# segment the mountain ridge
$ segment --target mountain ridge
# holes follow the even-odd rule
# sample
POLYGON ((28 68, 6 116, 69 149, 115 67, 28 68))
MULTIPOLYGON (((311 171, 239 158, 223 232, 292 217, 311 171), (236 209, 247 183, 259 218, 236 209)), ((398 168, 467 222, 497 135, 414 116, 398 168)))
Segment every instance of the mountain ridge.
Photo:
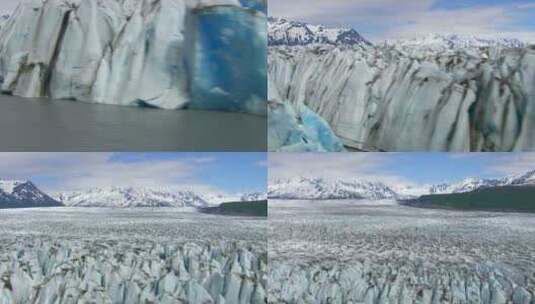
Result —
POLYGON ((370 46, 373 44, 361 36, 355 29, 349 28, 341 28, 329 27, 322 25, 315 25, 303 22, 292 21, 282 18, 268 17, 268 46, 286 45, 291 46, 301 46, 315 44, 344 45, 365 45, 370 46))
POLYGON ((64 205, 42 191, 30 181, 24 180, 0 180, 0 208, 22 208, 45 207, 57 207, 64 205))
POLYGON ((347 199, 366 199, 371 200, 394 199, 404 199, 417 197, 434 194, 445 194, 466 193, 476 191, 481 189, 496 188, 511 186, 535 186, 535 169, 522 174, 518 174, 500 178, 466 178, 461 181, 452 183, 444 183, 432 185, 425 185, 417 187, 410 187, 399 185, 395 186, 380 182, 375 182, 357 179, 332 179, 299 177, 273 180, 268 187, 268 197, 271 199, 306 199, 310 200, 347 199))
POLYGON ((202 208, 219 205, 226 202, 243 201, 255 201, 265 199, 266 195, 264 193, 256 192, 232 194, 228 194, 207 192, 203 193, 192 190, 176 190, 164 188, 138 187, 102 187, 85 190, 61 192, 55 196, 67 206, 78 207, 103 207, 124 208, 147 207, 166 207, 181 208, 185 207, 202 208))
POLYGON ((523 48, 530 44, 526 41, 521 41, 520 39, 511 37, 489 38, 484 36, 450 33, 431 33, 423 35, 417 37, 385 40, 372 43, 358 32, 355 28, 347 27, 331 27, 323 25, 291 20, 284 18, 268 17, 268 46, 304 46, 312 44, 325 44, 338 46, 345 45, 351 45, 384 46, 405 48, 409 47, 418 48, 423 47, 441 49, 482 48, 496 46, 508 48, 523 48))

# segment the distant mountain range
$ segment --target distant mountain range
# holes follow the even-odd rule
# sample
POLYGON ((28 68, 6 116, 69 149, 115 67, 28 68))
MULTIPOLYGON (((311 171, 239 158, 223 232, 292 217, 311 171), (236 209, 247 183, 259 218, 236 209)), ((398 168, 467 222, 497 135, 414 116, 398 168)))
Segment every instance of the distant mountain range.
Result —
POLYGON ((108 207, 121 208, 144 207, 190 207, 201 208, 218 205, 222 203, 229 202, 255 201, 265 199, 267 194, 258 193, 238 194, 232 195, 212 193, 199 193, 192 191, 179 191, 167 189, 136 188, 130 187, 107 187, 105 188, 97 188, 84 191, 65 192, 57 195, 58 200, 62 201, 66 206, 81 207, 108 207))
POLYGON ((483 189, 504 187, 527 186, 535 186, 535 170, 523 174, 500 178, 493 179, 469 178, 457 183, 447 184, 446 183, 428 186, 415 187, 399 186, 390 186, 380 182, 373 182, 354 179, 355 180, 312 178, 301 177, 290 179, 281 179, 271 182, 268 188, 268 197, 271 199, 302 199, 306 200, 351 199, 366 199, 370 200, 393 199, 403 199, 414 198, 425 195, 436 194, 465 193, 483 189))
POLYGON ((0 180, 0 208, 18 208, 63 206, 72 207, 99 207, 122 208, 155 207, 168 207, 181 208, 185 207, 202 208, 219 205, 228 202, 246 202, 266 200, 268 194, 255 192, 240 194, 228 195, 224 194, 204 193, 186 190, 157 189, 128 187, 112 187, 96 188, 83 191, 76 191, 57 193, 53 198, 37 188, 31 181, 0 180))
MULTIPOLYGON (((268 20, 268 42, 269 46, 304 46, 314 44, 322 44, 340 46, 347 45, 352 46, 356 45, 367 46, 374 45, 356 30, 351 28, 345 28, 329 27, 322 25, 316 25, 304 22, 292 21, 282 18, 269 17, 268 20)), ((469 48, 494 47, 498 46, 506 48, 523 48, 528 44, 515 38, 494 38, 492 39, 474 36, 451 34, 440 34, 434 33, 411 39, 402 39, 386 41, 377 44, 377 46, 385 46, 416 49, 427 48, 435 50, 469 48)))
POLYGON ((348 28, 331 28, 320 25, 314 25, 301 22, 289 21, 285 19, 277 18, 268 18, 268 45, 273 46, 285 45, 288 46, 301 46, 313 44, 346 45, 371 45, 371 43, 362 37, 356 30, 348 28))
POLYGON ((49 196, 40 190, 30 181, 8 180, 0 180, 0 208, 19 208, 42 207, 52 207, 63 206, 63 204, 49 196))
POLYGON ((317 200, 340 199, 368 199, 372 200, 387 199, 394 199, 397 195, 391 188, 384 184, 379 182, 371 182, 359 180, 333 180, 321 178, 313 178, 299 177, 297 178, 276 180, 268 186, 268 197, 271 199, 302 199, 317 200))
POLYGON ((205 207, 209 205, 207 201, 197 194, 191 191, 175 191, 157 190, 145 188, 121 187, 108 187, 106 188, 97 188, 84 191, 65 192, 57 195, 57 199, 63 202, 66 206, 75 207, 104 207, 123 208, 146 207, 205 207))

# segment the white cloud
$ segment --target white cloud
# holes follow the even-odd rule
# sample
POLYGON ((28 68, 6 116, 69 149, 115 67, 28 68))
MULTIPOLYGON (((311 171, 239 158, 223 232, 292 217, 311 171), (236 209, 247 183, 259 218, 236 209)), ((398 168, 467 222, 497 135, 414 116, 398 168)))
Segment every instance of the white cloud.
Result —
POLYGON ((411 17, 409 23, 398 26, 392 28, 384 34, 384 38, 391 38, 395 37, 404 38, 409 38, 417 36, 423 33, 439 33, 443 34, 454 33, 465 35, 471 35, 490 38, 501 37, 514 37, 524 40, 535 41, 535 32, 528 32, 521 28, 515 28, 510 26, 513 22, 517 21, 514 12, 515 7, 511 6, 493 6, 491 7, 475 7, 452 10, 433 10, 417 15, 411 17))
POLYGON ((522 174, 535 169, 535 153, 494 153, 495 158, 489 165, 488 169, 489 173, 492 173, 500 175, 511 175, 522 174))
POLYGON ((404 177, 395 174, 389 170, 389 163, 394 161, 392 157, 395 153, 269 153, 269 180, 297 177, 301 176, 314 178, 318 177, 330 179, 361 179, 371 181, 379 181, 391 185, 414 185, 416 184, 404 177))
POLYGON ((217 160, 213 158, 193 158, 182 160, 173 160, 165 159, 155 160, 151 159, 147 160, 130 162, 122 162, 112 161, 113 153, 0 153, 0 173, 3 179, 32 179, 37 178, 47 182, 39 187, 49 191, 60 191, 110 186, 159 187, 202 190, 203 191, 222 191, 199 180, 197 176, 205 167, 203 166, 217 160))
POLYGON ((256 164, 256 166, 264 168, 267 168, 268 166, 268 161, 266 160, 261 160, 263 161, 258 161, 256 164))
POLYGON ((291 1, 283 0, 271 0, 269 3, 269 14, 272 16, 285 17, 291 19, 333 24, 342 23, 350 23, 368 20, 375 18, 382 18, 386 17, 398 19, 402 16, 409 14, 421 12, 430 8, 433 2, 432 0, 414 0, 410 1, 388 0, 342 0, 320 1, 298 0, 291 1))
POLYGON ((464 35, 476 35, 484 37, 513 37, 524 40, 535 42, 535 32, 522 27, 521 19, 526 17, 526 10, 535 9, 534 3, 520 3, 512 1, 505 1, 500 5, 475 6, 452 9, 439 9, 435 7, 437 0, 409 0, 405 1, 393 0, 344 0, 320 1, 296 0, 292 1, 282 0, 270 0, 270 15, 289 18, 290 19, 332 25, 352 26, 366 35, 368 39, 377 41, 385 39, 410 38, 431 33, 454 33, 464 35))

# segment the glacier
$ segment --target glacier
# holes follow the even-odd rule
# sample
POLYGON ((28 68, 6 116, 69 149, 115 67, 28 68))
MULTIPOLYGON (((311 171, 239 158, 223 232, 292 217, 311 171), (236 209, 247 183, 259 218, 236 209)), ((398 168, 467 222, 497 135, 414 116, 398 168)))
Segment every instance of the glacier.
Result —
MULTIPOLYGON (((374 45, 356 39, 349 42, 329 43, 306 43, 307 36, 300 36, 291 32, 296 25, 289 26, 284 22, 271 20, 269 27, 270 42, 276 42, 268 47, 268 60, 269 98, 297 105, 304 104, 324 119, 347 147, 368 151, 527 151, 535 149, 535 136, 532 131, 535 121, 535 46, 531 46, 514 39, 488 40, 471 37, 465 38, 453 35, 425 37, 420 40, 387 42, 374 45), (305 42, 279 43, 284 36, 302 38, 305 42)), ((316 32, 307 34, 318 36, 323 34, 316 32)), ((308 26, 309 31, 318 27, 308 26)))
POLYGON ((207 215, 169 210, 80 208, 68 208, 12 210, 0 212, 2 220, 0 226, 2 247, 0 251, 0 303, 64 303, 211 303, 218 304, 233 303, 258 304, 267 302, 267 245, 265 220, 207 215))
POLYGON ((407 303, 436 304, 440 303, 529 304, 535 300, 535 267, 532 256, 535 245, 534 216, 522 214, 491 212, 469 212, 426 210, 399 206, 395 204, 378 206, 373 202, 355 205, 344 202, 300 201, 291 202, 272 200, 269 206, 270 219, 269 240, 269 303, 364 303, 368 304, 407 303))
POLYGON ((169 109, 193 108, 198 109, 236 111, 265 115, 266 83, 265 49, 266 39, 266 17, 263 12, 242 5, 236 0, 157 0, 153 1, 133 0, 85 0, 24 0, 0 28, 0 86, 3 93, 26 97, 40 97, 122 105, 137 105, 169 109), (232 77, 224 78, 225 72, 243 69, 243 74, 231 73, 232 77), (249 86, 239 85, 245 78, 249 86), (246 45, 250 47, 238 49, 237 45, 246 45))

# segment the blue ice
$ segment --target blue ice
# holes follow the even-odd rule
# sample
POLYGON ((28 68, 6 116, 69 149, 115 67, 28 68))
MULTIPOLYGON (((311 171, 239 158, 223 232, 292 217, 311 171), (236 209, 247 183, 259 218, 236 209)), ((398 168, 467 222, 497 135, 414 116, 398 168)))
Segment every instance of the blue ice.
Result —
POLYGON ((265 14, 249 9, 230 6, 217 6, 204 9, 197 12, 194 19, 198 30, 193 55, 191 68, 192 72, 191 91, 192 97, 191 108, 201 109, 245 112, 266 115, 267 85, 267 23, 265 14))
POLYGON ((293 106, 287 103, 269 102, 268 131, 268 147, 270 151, 293 152, 338 152, 345 151, 343 144, 335 135, 325 120, 304 105, 293 106))

